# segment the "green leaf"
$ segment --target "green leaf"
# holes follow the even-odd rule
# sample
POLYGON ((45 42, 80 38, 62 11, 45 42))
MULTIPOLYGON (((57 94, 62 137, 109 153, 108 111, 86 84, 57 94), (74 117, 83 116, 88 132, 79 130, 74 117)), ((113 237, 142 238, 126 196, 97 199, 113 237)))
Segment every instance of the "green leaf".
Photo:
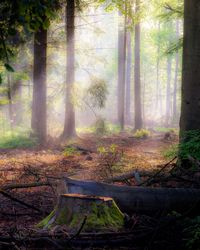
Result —
POLYGON ((1 85, 3 81, 2 76, 2 74, 0 74, 0 85, 1 85))
POLYGON ((13 67, 8 64, 6 63, 5 62, 4 66, 8 72, 15 72, 13 68, 11 68, 13 67))
POLYGON ((43 23, 43 28, 46 29, 49 27, 50 23, 50 22, 47 18, 43 23))

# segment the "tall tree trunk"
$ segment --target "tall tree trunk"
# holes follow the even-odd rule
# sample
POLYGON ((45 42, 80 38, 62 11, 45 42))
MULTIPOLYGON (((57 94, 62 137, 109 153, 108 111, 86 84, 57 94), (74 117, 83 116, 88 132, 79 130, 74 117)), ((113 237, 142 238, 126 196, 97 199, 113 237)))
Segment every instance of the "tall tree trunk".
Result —
POLYGON ((131 37, 131 32, 129 29, 127 32, 127 60, 126 77, 126 110, 126 120, 127 124, 130 124, 131 118, 131 72, 132 58, 132 54, 131 37))
MULTIPOLYGON (((175 73, 174 82, 173 99, 173 121, 175 122, 177 118, 177 87, 178 77, 179 61, 179 54, 177 51, 176 55, 175 64, 175 73)), ((176 24, 176 35, 178 41, 179 35, 179 22, 177 19, 176 24)))
POLYGON ((32 113, 32 119, 31 123, 33 132, 35 133, 38 138, 40 144, 45 144, 46 140, 47 128, 47 122, 46 99, 46 71, 47 63, 46 65, 47 49, 47 30, 41 29, 41 30, 35 33, 34 40, 34 58, 33 81, 33 90, 32 113))
POLYGON ((172 61, 171 56, 168 56, 167 61, 167 79, 166 96, 166 120, 165 122, 166 126, 169 126, 170 115, 171 107, 171 75, 172 61))
POLYGON ((10 72, 7 72, 7 83, 8 91, 7 89, 8 103, 8 111, 10 123, 10 127, 12 131, 13 128, 14 115, 13 108, 12 92, 11 76, 10 72))
POLYGON ((118 121, 120 125, 121 130, 125 129, 124 128, 124 118, 125 101, 125 75, 126 55, 126 15, 124 18, 124 24, 121 24, 120 19, 121 14, 119 12, 119 17, 118 36, 118 121))
MULTIPOLYGON (((134 77, 135 101, 135 130, 137 129, 141 129, 143 125, 142 122, 142 116, 141 97, 141 88, 140 69, 140 24, 139 22, 135 24, 135 58, 134 73, 134 77)), ((140 0, 136 0, 136 14, 139 12, 140 8, 140 0)))
MULTIPOLYGON (((156 70, 156 95, 155 110, 158 111, 159 98, 160 90, 160 70, 159 72, 160 68, 160 39, 158 39, 157 51, 157 55, 156 70)), ((160 34, 160 21, 158 24, 158 31, 160 34)))
POLYGON ((185 0, 184 25, 184 31, 183 54, 183 62, 182 85, 182 100, 181 111, 180 128, 181 132, 193 130, 200 129, 200 83, 199 85, 200 79, 200 66, 199 62, 200 54, 200 0, 195 0, 191 1, 185 0))
POLYGON ((67 59, 66 74, 66 90, 65 111, 65 115, 64 130, 62 135, 61 136, 62 140, 72 137, 76 135, 75 126, 75 112, 72 98, 73 98, 72 94, 74 81, 75 79, 75 0, 67 0, 66 13, 66 32, 67 50, 66 52, 67 56, 66 61, 67 59))

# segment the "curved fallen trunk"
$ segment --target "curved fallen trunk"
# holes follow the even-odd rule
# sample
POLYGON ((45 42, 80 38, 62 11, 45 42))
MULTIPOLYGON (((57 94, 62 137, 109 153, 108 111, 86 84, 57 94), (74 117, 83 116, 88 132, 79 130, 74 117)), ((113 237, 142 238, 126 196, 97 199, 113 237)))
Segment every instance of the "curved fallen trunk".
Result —
POLYGON ((133 187, 114 185, 106 184, 98 182, 73 180, 68 178, 64 179, 64 189, 61 191, 64 193, 75 193, 89 195, 102 196, 107 197, 111 197, 115 200, 121 211, 129 214, 138 213, 146 214, 167 213, 170 211, 175 211, 183 213, 194 213, 199 212, 200 206, 200 189, 169 188, 155 188, 133 187))

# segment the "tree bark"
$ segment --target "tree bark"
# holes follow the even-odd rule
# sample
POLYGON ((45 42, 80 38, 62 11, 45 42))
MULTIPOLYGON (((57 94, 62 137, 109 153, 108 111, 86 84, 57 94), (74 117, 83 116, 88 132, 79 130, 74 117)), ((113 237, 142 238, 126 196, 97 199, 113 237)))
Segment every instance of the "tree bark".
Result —
POLYGON ((171 56, 168 56, 167 61, 167 79, 166 96, 166 117, 165 124, 168 128, 170 120, 171 106, 171 77, 172 61, 171 56))
MULTIPOLYGON (((135 130, 140 129, 141 129, 143 125, 142 122, 142 116, 141 97, 141 88, 140 69, 140 24, 138 21, 135 25, 135 58, 134 73, 134 77, 135 87, 134 85, 135 93, 134 99, 135 103, 135 130)), ((140 0, 136 0, 136 14, 139 12, 140 8, 140 0)))
MULTIPOLYGON (((177 118, 177 88, 178 78, 179 62, 179 54, 177 51, 175 61, 175 73, 174 82, 173 99, 173 122, 176 122, 177 118)), ((177 20, 176 23, 176 37, 178 41, 179 38, 179 20, 177 20)))
POLYGON ((8 88, 7 92, 8 100, 8 111, 10 123, 10 127, 12 131, 13 128, 14 115, 13 108, 13 104, 12 91, 11 76, 10 72, 7 72, 7 84, 8 88))
POLYGON ((131 34, 132 35, 130 30, 128 30, 127 33, 127 57, 126 64, 127 62, 126 73, 126 103, 125 101, 126 107, 126 123, 129 124, 131 123, 131 78, 132 54, 131 38, 131 34))
POLYGON ((64 129, 60 139, 64 140, 68 138, 76 136, 75 125, 75 112, 72 97, 73 99, 73 86, 75 78, 75 0, 67 0, 66 13, 66 32, 67 50, 66 52, 67 56, 66 61, 67 59, 66 78, 66 91, 65 110, 65 114, 64 129))
POLYGON ((46 143, 47 125, 47 121, 46 98, 46 71, 47 63, 46 65, 47 49, 47 30, 41 29, 41 30, 35 33, 34 40, 34 58, 33 81, 33 89, 32 112, 32 119, 31 121, 32 129, 35 134, 38 138, 40 144, 42 144, 42 145, 46 143))
POLYGON ((200 205, 200 190, 196 189, 172 188, 154 188, 132 187, 113 185, 98 182, 86 181, 81 181, 69 179, 65 179, 65 185, 63 192, 68 193, 75 193, 89 195, 94 195, 108 197, 112 197, 116 202, 122 212, 130 214, 136 213, 151 214, 155 214, 159 212, 166 213, 170 211, 185 212, 191 209, 191 212, 195 212, 199 211, 200 205))
POLYGON ((119 12, 118 36, 118 121, 120 125, 121 130, 124 130, 125 110, 125 82, 126 54, 126 15, 124 18, 124 22, 122 25, 121 20, 121 15, 119 12))
MULTIPOLYGON (((157 50, 157 55, 156 70, 156 95, 155 110, 158 112, 159 111, 158 106, 159 106, 160 92, 160 39, 158 39, 157 50)), ((160 21, 158 24, 158 33, 160 33, 160 21)), ((160 34, 159 35, 160 37, 160 34)))
POLYGON ((199 61, 200 55, 200 1, 196 0, 190 1, 185 0, 184 25, 184 30, 183 53, 183 60, 182 83, 182 91, 181 89, 182 97, 181 113, 180 128, 181 132, 200 129, 200 69, 200 65, 199 61))

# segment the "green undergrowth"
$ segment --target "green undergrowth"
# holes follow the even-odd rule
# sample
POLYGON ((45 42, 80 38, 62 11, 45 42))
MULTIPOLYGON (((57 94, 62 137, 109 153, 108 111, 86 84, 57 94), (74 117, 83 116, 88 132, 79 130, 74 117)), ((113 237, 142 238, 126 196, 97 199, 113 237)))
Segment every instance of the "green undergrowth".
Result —
POLYGON ((169 160, 174 158, 178 156, 178 151, 179 145, 177 144, 176 144, 169 146, 169 147, 168 149, 163 151, 162 154, 164 157, 165 158, 169 160))
POLYGON ((143 139, 148 138, 151 134, 149 130, 145 129, 139 129, 141 130, 136 130, 135 134, 134 132, 134 137, 139 139, 143 139))
POLYGON ((35 146, 37 146, 37 139, 32 137, 30 137, 30 131, 19 131, 15 130, 17 131, 9 131, 5 133, 0 135, 0 149, 6 149, 23 148, 31 148, 35 146))
POLYGON ((80 153, 75 147, 71 146, 67 146, 64 150, 63 155, 64 153, 64 156, 68 157, 66 156, 71 156, 80 155, 80 153))
POLYGON ((157 132, 167 133, 168 132, 172 132, 176 134, 178 134, 178 132, 179 132, 177 128, 173 128, 163 127, 156 127, 153 129, 157 132))
POLYGON ((183 142, 182 142, 178 144, 171 145, 167 150, 163 151, 163 156, 168 159, 171 159, 175 157, 176 156, 180 158, 182 160, 188 160, 190 156, 191 157, 197 160, 200 160, 200 130, 193 130, 185 132, 184 132, 181 137, 183 138, 183 142))

